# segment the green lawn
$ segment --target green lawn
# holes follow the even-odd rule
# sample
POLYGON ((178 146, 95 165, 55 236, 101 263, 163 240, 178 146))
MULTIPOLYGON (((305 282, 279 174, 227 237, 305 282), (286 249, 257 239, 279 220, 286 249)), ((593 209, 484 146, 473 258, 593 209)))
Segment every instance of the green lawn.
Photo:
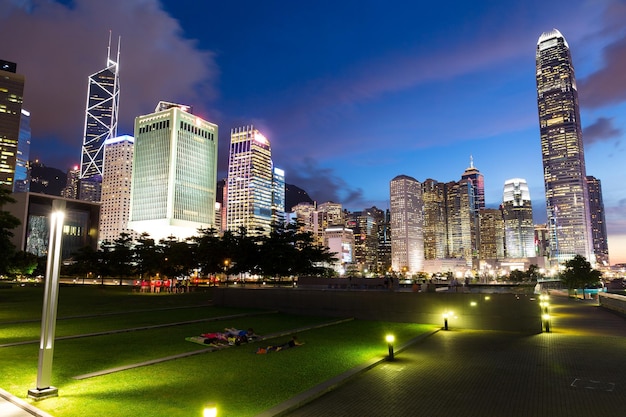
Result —
MULTIPOLYGON (((185 337, 231 327, 244 328, 253 327, 258 334, 263 335, 336 321, 330 318, 279 314, 261 314, 213 321, 205 321, 166 327, 57 341, 55 345, 52 382, 59 390, 59 397, 33 403, 56 417, 91 416, 200 416, 203 405, 209 402, 218 403, 220 416, 253 416, 313 386, 371 359, 384 357, 388 352, 383 337, 388 332, 394 332, 398 345, 434 327, 416 324, 354 321, 298 332, 298 338, 306 344, 300 347, 263 355, 255 354, 257 347, 289 339, 284 337, 197 355, 83 380, 72 378, 79 375, 206 348, 186 341, 185 337)), ((208 306, 210 291, 185 294, 133 294, 129 288, 62 287, 60 291, 57 336, 63 336, 219 317, 242 313, 255 314, 254 310, 232 309, 208 306), (84 316, 91 314, 104 314, 98 318, 84 316)), ((15 321, 40 319, 43 294, 42 288, 17 287, 11 290, 0 290, 0 344, 38 339, 40 323, 15 321)), ((27 389, 34 388, 37 374, 38 343, 0 348, 0 387, 25 400, 27 389)))

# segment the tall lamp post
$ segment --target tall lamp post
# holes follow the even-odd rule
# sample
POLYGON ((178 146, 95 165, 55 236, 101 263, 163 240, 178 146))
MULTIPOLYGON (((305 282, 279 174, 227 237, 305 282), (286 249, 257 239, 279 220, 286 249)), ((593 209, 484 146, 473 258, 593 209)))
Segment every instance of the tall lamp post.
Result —
POLYGON ((51 386, 50 382, 51 378, 58 299, 59 277, 61 258, 62 235, 64 222, 66 201, 60 200, 54 200, 50 220, 50 232, 47 261, 42 317, 37 379, 36 388, 28 390, 28 397, 37 400, 58 396, 58 388, 51 386))

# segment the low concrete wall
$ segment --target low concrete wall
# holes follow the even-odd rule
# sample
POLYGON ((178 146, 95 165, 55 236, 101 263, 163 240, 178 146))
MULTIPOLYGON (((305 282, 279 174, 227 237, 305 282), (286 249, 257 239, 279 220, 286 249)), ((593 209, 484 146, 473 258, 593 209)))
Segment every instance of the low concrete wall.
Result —
POLYGON ((626 296, 619 295, 615 294, 599 292, 599 303, 601 307, 617 312, 621 314, 626 315, 626 296))
POLYGON ((278 310, 287 313, 336 317, 352 317, 358 319, 403 322, 412 322, 443 325, 443 312, 452 310, 453 314, 449 319, 449 328, 514 331, 533 334, 541 332, 541 316, 538 302, 533 296, 510 294, 438 293, 423 293, 380 291, 357 291, 294 289, 215 288, 212 292, 214 305, 278 310))

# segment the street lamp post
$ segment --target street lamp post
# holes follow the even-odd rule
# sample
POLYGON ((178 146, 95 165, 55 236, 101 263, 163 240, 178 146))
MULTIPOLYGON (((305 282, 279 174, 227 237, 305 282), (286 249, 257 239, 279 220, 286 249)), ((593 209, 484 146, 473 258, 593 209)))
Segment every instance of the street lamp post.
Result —
POLYGON ((394 359, 394 349, 393 344, 395 340, 395 338, 393 335, 389 334, 385 338, 388 344, 388 353, 389 351, 388 359, 389 361, 393 361, 394 359))
POLYGON ((39 355, 36 388, 28 390, 28 397, 37 400, 58 396, 58 389, 50 385, 52 367, 58 298, 59 276, 61 261, 62 234, 63 230, 66 203, 62 200, 53 200, 50 222, 50 234, 48 251, 43 305, 39 355))

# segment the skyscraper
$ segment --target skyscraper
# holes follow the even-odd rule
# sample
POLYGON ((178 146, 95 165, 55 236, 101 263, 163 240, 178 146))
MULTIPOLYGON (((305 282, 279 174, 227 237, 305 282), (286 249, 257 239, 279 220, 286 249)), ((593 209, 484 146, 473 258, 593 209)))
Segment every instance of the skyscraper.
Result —
POLYGON ((285 210, 285 174, 284 170, 275 167, 273 171, 273 182, 272 205, 272 223, 284 224, 286 219, 285 210))
POLYGON ((510 179, 505 181, 503 192, 502 215, 504 220, 506 256, 510 258, 523 258, 536 256, 534 244, 534 227, 531 202, 529 190, 526 180, 518 178, 510 179))
POLYGON ((20 133, 20 124, 22 117, 22 107, 24 84, 24 76, 17 73, 17 65, 11 62, 0 60, 0 187, 13 191, 14 187, 16 166, 18 151, 18 144, 20 133))
POLYGON ((425 259, 442 259, 447 257, 447 243, 448 237, 447 233, 446 210, 446 189, 445 184, 432 179, 427 179, 422 184, 423 191, 424 217, 424 227, 423 231, 424 243, 424 251, 425 259))
POLYGON ((474 210, 477 218, 478 210, 485 208, 484 183, 484 176, 478 169, 474 167, 473 158, 474 157, 470 156, 470 165, 464 172, 461 177, 462 181, 466 179, 470 181, 473 188, 474 201, 473 202, 474 210))
POLYGON ((592 250, 584 153, 577 88, 569 47, 563 35, 554 28, 552 31, 543 33, 538 39, 536 53, 536 75, 538 108, 547 210, 547 214, 551 237, 551 258, 561 263, 581 254, 593 263, 592 250))
POLYGON ((598 265, 609 266, 609 256, 605 214, 602 195, 601 181, 593 176, 587 176, 586 179, 588 187, 590 211, 590 217, 592 233, 593 251, 594 249, 595 259, 598 265))
POLYGON ((423 213, 422 186, 416 179, 405 175, 399 175, 392 179, 390 183, 391 247, 391 262, 393 271, 412 275, 423 270, 424 258, 423 224, 424 224, 423 213))
POLYGON ((118 39, 117 56, 115 61, 111 59, 111 41, 109 37, 109 45, 107 51, 107 59, 105 68, 89 76, 85 118, 84 134, 81 155, 80 177, 81 181, 79 193, 79 198, 88 201, 99 201, 100 185, 103 173, 104 153, 104 142, 108 139, 116 137, 117 133, 119 101, 119 66, 120 44, 118 39), (83 191, 83 182, 88 190, 83 191))
POLYGON ((146 232, 157 240, 172 235, 180 239, 195 235, 198 228, 216 228, 215 219, 218 126, 202 119, 187 112, 188 106, 172 106, 164 110, 135 118, 135 138, 131 195, 131 206, 129 227, 139 233, 146 232))
POLYGON ((238 232, 242 226, 250 233, 269 234, 272 221, 272 212, 273 180, 274 176, 271 155, 271 149, 269 140, 251 125, 231 130, 231 137, 227 184, 227 231, 238 232))
POLYGON ((130 208, 131 192, 132 164, 134 145, 134 140, 132 136, 126 135, 105 140, 104 157, 104 174, 102 178, 101 211, 100 216, 99 237, 100 241, 113 242, 120 237, 121 233, 126 233, 132 236, 134 232, 128 229, 128 224, 130 208))
POLYGON ((480 255, 480 259, 485 261, 496 260, 502 260, 505 256, 505 252, 504 223, 502 213, 499 209, 484 208, 479 210, 480 222, 480 234, 481 236, 479 249, 480 255))
POLYGON ((30 189, 30 169, 29 160, 31 137, 30 116, 30 112, 22 108, 21 114, 16 161, 13 192, 28 192, 30 189))

